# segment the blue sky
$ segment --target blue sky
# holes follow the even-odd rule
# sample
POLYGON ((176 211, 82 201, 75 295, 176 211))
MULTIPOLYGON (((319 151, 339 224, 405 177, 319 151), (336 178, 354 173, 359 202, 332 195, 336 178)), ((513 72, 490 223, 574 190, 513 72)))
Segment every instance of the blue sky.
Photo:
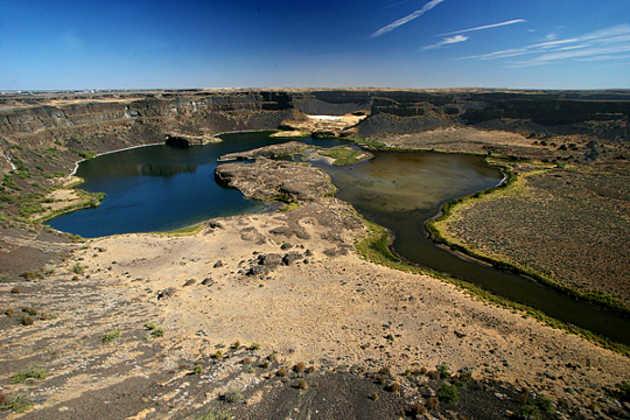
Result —
POLYGON ((495 88, 578 89, 630 88, 630 0, 340 0, 265 1, 229 0, 213 1, 131 1, 0 0, 0 90, 115 89, 246 87, 375 87, 432 88, 481 87, 495 88))

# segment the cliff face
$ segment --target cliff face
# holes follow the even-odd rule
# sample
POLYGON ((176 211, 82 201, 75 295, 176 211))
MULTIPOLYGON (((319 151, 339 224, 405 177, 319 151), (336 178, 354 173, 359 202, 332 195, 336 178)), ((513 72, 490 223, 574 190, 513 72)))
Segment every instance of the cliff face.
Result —
POLYGON ((630 92, 523 92, 460 90, 456 91, 431 91, 371 89, 251 90, 207 90, 132 92, 114 92, 95 94, 48 93, 30 96, 0 96, 0 147, 5 158, 0 160, 0 166, 6 172, 18 162, 33 160, 32 154, 48 150, 50 155, 46 164, 56 170, 65 170, 80 156, 126 147, 165 141, 166 137, 207 138, 219 132, 278 128, 285 119, 299 118, 300 112, 311 114, 341 114, 367 110, 371 115, 359 123, 354 131, 361 137, 418 132, 442 127, 472 125, 480 128, 517 132, 529 137, 544 138, 555 135, 589 135, 623 144, 630 143, 630 92))

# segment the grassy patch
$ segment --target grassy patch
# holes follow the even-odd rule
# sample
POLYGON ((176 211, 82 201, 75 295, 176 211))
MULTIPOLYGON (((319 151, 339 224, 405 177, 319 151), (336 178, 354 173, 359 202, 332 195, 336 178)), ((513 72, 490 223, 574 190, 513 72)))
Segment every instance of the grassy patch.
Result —
POLYGON ((296 202, 289 202, 291 203, 286 203, 286 205, 278 210, 278 211, 283 212, 287 212, 296 210, 300 208, 300 204, 296 202))
POLYGON ((119 338, 120 336, 120 331, 118 330, 112 332, 104 334, 105 335, 101 336, 101 339, 103 343, 109 343, 119 338))
POLYGON ((340 146, 332 148, 319 150, 318 153, 323 156, 333 157, 334 161, 333 164, 336 166, 342 166, 351 165, 362 161, 365 156, 366 159, 367 155, 365 151, 360 150, 356 150, 346 146, 340 146))
POLYGON ((38 380, 44 380, 47 376, 47 370, 36 365, 32 365, 26 369, 17 373, 12 376, 11 381, 13 384, 22 383, 26 381, 26 380, 30 378, 38 380))
POLYGON ((203 223, 199 224, 188 227, 181 229, 168 232, 155 232, 156 234, 171 237, 177 237, 194 236, 201 231, 203 227, 203 223))
POLYGON ((0 405, 0 410, 5 411, 12 411, 16 413, 23 413, 29 409, 29 408, 35 404, 30 400, 26 394, 21 393, 12 396, 8 398, 6 402, 0 405))
POLYGON ((147 322, 146 324, 145 322, 144 328, 149 330, 152 337, 155 338, 159 338, 163 336, 164 334, 164 330, 163 328, 158 326, 151 322, 147 322))

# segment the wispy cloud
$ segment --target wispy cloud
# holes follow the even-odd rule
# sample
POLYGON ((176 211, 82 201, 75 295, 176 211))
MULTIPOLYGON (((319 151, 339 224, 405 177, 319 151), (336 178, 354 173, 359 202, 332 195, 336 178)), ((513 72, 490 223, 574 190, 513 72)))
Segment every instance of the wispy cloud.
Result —
POLYGON ((513 20, 492 24, 471 28, 460 30, 438 35, 436 36, 444 36, 469 32, 476 31, 493 28, 510 25, 518 23, 527 22, 526 20, 522 19, 513 20))
POLYGON ((403 4, 408 2, 410 0, 403 0, 394 4, 382 7, 380 10, 384 10, 392 8, 403 4))
POLYGON ((423 47, 422 50, 428 50, 438 48, 445 45, 453 44, 463 42, 469 39, 469 37, 462 35, 457 35, 453 37, 447 37, 442 40, 442 41, 435 44, 423 47))
POLYGON ((379 37, 390 32, 399 27, 421 16, 425 13, 441 3, 446 0, 432 0, 422 8, 402 18, 397 20, 386 26, 374 32, 369 38, 374 38, 379 37))
POLYGON ((573 38, 554 40, 532 44, 519 48, 501 50, 486 54, 463 58, 468 59, 497 60, 510 59, 517 57, 524 57, 519 61, 506 61, 506 65, 510 67, 522 67, 542 65, 571 59, 577 61, 594 61, 626 58, 630 48, 630 25, 620 25, 581 35, 573 38))

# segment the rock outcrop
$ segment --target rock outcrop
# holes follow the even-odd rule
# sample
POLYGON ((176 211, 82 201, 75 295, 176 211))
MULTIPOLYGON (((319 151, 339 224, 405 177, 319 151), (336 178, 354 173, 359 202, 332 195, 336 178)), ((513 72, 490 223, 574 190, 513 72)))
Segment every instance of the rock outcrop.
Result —
POLYGON ((313 201, 320 197, 334 193, 335 188, 330 182, 329 176, 320 169, 294 162, 274 161, 261 156, 252 163, 229 163, 218 166, 215 171, 215 176, 219 182, 240 190, 245 196, 258 200, 269 200, 273 199, 288 202, 304 202, 313 201))
POLYGON ((269 159, 273 159, 279 157, 292 155, 301 151, 307 146, 305 143, 294 141, 290 141, 282 144, 270 145, 248 151, 232 153, 221 156, 217 161, 221 162, 249 160, 254 160, 258 157, 264 157, 269 159))

